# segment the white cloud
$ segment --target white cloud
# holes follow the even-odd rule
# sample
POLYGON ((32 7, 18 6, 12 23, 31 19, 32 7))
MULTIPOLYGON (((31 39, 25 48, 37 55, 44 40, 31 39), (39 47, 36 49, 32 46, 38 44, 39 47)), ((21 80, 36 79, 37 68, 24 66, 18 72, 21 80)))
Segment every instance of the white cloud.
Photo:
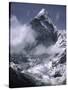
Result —
POLYGON ((38 55, 40 55, 46 53, 47 48, 42 44, 39 44, 36 48, 32 50, 31 54, 38 55))
POLYGON ((11 28, 12 28, 16 27, 20 25, 20 23, 16 16, 12 16, 10 20, 11 24, 11 28))
POLYGON ((10 33, 11 34, 10 37, 11 35, 10 40, 11 47, 15 48, 13 47, 17 48, 15 47, 22 48, 23 48, 28 44, 36 43, 35 42, 35 38, 36 34, 32 29, 31 27, 25 24, 24 25, 20 24, 20 23, 16 17, 17 16, 12 16, 11 20, 10 33), (20 47, 20 46, 21 46, 22 47, 20 47))

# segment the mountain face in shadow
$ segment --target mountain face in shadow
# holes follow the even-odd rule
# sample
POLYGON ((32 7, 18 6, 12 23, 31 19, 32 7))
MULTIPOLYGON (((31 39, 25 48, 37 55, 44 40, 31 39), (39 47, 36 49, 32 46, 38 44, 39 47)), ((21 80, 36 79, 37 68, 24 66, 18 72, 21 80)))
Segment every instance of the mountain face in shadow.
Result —
POLYGON ((35 18, 30 22, 30 24, 33 30, 35 30, 38 35, 37 39, 38 43, 42 43, 46 45, 44 46, 48 46, 51 45, 56 42, 58 38, 57 35, 57 31, 55 30, 55 26, 54 25, 47 15, 45 10, 42 9, 35 18), (40 13, 42 11, 41 15, 40 13), (46 44, 46 42, 47 42, 47 43, 46 44))
POLYGON ((22 87, 29 87, 36 86, 36 82, 35 84, 34 80, 31 79, 28 75, 19 73, 20 72, 17 72, 10 67, 9 70, 9 83, 10 81, 9 86, 11 88, 20 87, 24 86, 22 87))

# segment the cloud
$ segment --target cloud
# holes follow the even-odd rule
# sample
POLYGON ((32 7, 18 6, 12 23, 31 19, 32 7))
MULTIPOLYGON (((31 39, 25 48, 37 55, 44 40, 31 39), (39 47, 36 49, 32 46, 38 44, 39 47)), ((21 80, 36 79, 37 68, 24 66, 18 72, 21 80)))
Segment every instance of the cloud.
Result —
POLYGON ((46 53, 47 48, 42 44, 40 44, 34 48, 31 53, 31 54, 36 55, 40 55, 46 53))
MULTIPOLYGON (((48 47, 47 48, 44 44, 40 44, 35 47, 32 51, 31 54, 35 55, 39 55, 46 54, 51 56, 55 54, 56 53, 60 53, 62 49, 62 53, 65 49, 66 48, 60 48, 60 44, 61 46, 60 42, 62 41, 62 37, 59 37, 56 43, 48 47)), ((64 39, 65 41, 65 36, 66 38, 65 33, 64 31, 59 31, 62 32, 63 37, 64 35, 64 39)))
MULTIPOLYGON (((28 46, 29 45, 33 45, 37 43, 36 39, 37 35, 37 33, 31 28, 32 27, 25 24, 24 25, 20 23, 20 22, 17 18, 16 16, 12 16, 11 18, 11 22, 10 25, 11 23, 10 28, 10 40, 11 52, 17 52, 15 53, 22 51, 24 51, 24 48, 28 46)), ((56 44, 49 47, 48 48, 44 45, 40 43, 39 45, 38 45, 34 48, 33 49, 30 53, 30 54, 39 55, 46 53, 44 54, 50 54, 50 55, 55 53, 57 51, 58 53, 60 49, 59 49, 57 44, 56 46, 56 44)))
POLYGON ((11 28, 12 28, 16 27, 20 25, 20 23, 16 16, 12 16, 10 20, 11 24, 11 28))
POLYGON ((16 17, 17 16, 12 16, 11 21, 10 25, 11 23, 10 30, 10 35, 11 33, 10 38, 10 42, 11 48, 12 46, 14 50, 15 48, 17 52, 17 48, 19 51, 19 49, 24 48, 26 48, 24 47, 28 44, 32 44, 36 42, 35 38, 36 34, 33 29, 29 26, 25 24, 23 26, 16 17))

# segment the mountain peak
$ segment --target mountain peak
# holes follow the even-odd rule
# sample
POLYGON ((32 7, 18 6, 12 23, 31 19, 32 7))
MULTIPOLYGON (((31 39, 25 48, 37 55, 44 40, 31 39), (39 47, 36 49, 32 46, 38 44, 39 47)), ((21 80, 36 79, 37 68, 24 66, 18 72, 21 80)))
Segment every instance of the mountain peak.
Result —
POLYGON ((42 8, 38 14, 37 14, 36 18, 37 18, 43 15, 46 16, 48 15, 48 11, 47 13, 46 9, 42 8))

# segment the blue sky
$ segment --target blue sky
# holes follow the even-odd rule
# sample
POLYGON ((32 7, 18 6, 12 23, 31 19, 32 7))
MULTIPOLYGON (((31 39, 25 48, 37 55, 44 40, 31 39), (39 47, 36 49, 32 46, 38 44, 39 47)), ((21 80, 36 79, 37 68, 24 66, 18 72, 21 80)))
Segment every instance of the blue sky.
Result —
POLYGON ((65 30, 66 28, 66 6, 62 5, 54 5, 40 4, 24 3, 19 3, 13 2, 12 4, 11 2, 10 8, 11 6, 10 11, 10 16, 16 16, 16 17, 22 24, 30 22, 31 19, 36 16, 39 11, 43 8, 47 10, 49 14, 49 15, 53 22, 57 27, 57 28, 61 30, 65 30))

